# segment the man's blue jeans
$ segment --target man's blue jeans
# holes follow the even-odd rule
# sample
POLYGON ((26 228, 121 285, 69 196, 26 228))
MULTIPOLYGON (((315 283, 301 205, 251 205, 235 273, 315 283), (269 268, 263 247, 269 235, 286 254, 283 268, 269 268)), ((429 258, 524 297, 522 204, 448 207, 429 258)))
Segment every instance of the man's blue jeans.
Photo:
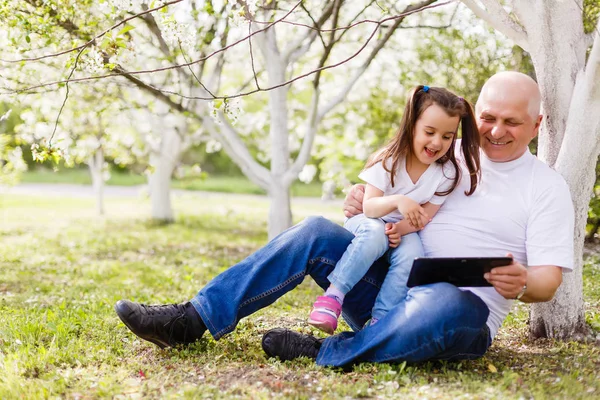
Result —
MULTIPOLYGON (((359 331, 370 317, 372 308, 387 271, 387 260, 379 259, 355 287, 347 294, 342 311, 344 318, 354 331, 329 337, 324 341, 316 361, 319 365, 344 366, 364 361, 379 362, 415 362, 437 359, 470 359, 482 356, 491 343, 486 323, 489 311, 483 300, 469 292, 464 292, 449 284, 436 284, 410 289, 404 302, 393 308, 376 324, 359 331)), ((321 217, 310 217, 279 235, 264 247, 222 273, 209 282, 191 301, 215 339, 233 331, 239 320, 270 304, 302 282, 308 274, 324 289, 329 285, 327 278, 354 236, 342 227, 321 217)))
POLYGON ((355 236, 328 278, 329 282, 346 295, 367 272, 375 261, 387 253, 389 268, 381 287, 372 310, 372 318, 379 320, 392 308, 400 303, 406 296, 408 289, 406 285, 414 257, 423 257, 424 253, 420 237, 415 233, 403 236, 400 245, 395 248, 389 248, 389 240, 385 233, 385 222, 377 218, 368 218, 362 213, 347 220, 343 226, 355 236))

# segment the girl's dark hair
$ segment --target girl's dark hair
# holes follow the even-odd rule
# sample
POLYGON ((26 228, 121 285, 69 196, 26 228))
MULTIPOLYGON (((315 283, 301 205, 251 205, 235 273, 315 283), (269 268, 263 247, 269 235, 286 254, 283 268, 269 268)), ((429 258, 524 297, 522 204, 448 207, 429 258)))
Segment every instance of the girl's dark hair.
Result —
MULTIPOLYGON (((462 133, 461 147, 470 176, 470 189, 464 193, 469 196, 475 191, 480 171, 479 147, 480 139, 472 107, 467 101, 444 88, 430 87, 425 91, 423 85, 419 85, 410 92, 400 124, 399 130, 393 139, 382 149, 374 153, 369 159, 365 168, 372 166, 378 162, 382 162, 383 168, 391 175, 391 185, 394 186, 394 176, 399 167, 402 157, 408 158, 413 155, 413 140, 417 121, 425 110, 432 104, 438 104, 450 117, 459 116, 462 133)), ((455 177, 452 185, 447 191, 436 193, 436 195, 443 196, 450 194, 456 187, 460 179, 460 170, 455 155, 455 147, 456 135, 454 135, 452 142, 447 153, 435 162, 442 164, 449 162, 453 165, 455 172, 455 177)))

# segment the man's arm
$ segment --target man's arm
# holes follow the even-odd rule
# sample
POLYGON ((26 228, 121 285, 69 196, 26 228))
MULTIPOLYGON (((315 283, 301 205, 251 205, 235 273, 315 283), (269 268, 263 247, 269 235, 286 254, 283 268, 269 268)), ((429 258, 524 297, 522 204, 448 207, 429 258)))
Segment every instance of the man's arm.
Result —
POLYGON ((547 265, 545 266, 532 266, 528 268, 527 289, 524 294, 520 299, 521 301, 529 303, 550 301, 553 298, 556 291, 562 282, 562 267, 547 265))
MULTIPOLYGON (((507 299, 515 299, 526 284, 527 288, 520 300, 527 303, 542 302, 548 301, 552 299, 556 291, 562 282, 562 268, 557 266, 550 265, 536 266, 531 266, 527 268, 521 264, 513 260, 513 263, 507 266, 494 268, 483 276, 488 280, 501 295, 507 299)), ((509 253, 507 256, 512 257, 509 253)))

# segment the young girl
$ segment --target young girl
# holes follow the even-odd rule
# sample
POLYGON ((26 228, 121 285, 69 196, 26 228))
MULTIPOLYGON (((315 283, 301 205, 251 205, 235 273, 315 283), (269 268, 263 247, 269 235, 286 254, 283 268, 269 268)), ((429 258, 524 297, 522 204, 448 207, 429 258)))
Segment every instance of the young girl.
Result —
POLYGON ((407 290, 406 284, 414 257, 423 257, 423 250, 417 231, 423 228, 440 208, 446 196, 454 190, 460 179, 460 169, 455 154, 455 143, 459 124, 462 131, 461 147, 464 161, 470 177, 470 189, 465 195, 471 195, 476 188, 479 169, 479 136, 471 105, 462 98, 443 88, 423 86, 416 86, 409 95, 398 133, 387 146, 373 154, 359 177, 367 183, 363 203, 363 214, 348 219, 343 226, 356 235, 329 277, 330 285, 323 296, 317 297, 307 323, 331 335, 335 330, 345 296, 366 273, 372 264, 390 248, 388 255, 390 266, 372 310, 371 324, 375 323, 406 296, 407 290))

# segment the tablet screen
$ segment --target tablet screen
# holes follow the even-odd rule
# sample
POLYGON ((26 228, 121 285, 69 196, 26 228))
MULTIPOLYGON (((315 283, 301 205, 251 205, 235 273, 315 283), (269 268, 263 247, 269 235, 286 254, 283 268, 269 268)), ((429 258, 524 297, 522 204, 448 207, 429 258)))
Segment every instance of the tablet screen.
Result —
POLYGON ((459 287, 488 286, 493 286, 484 279, 483 275, 495 267, 508 265, 512 262, 512 258, 508 257, 466 257, 462 258, 415 258, 406 286, 411 287, 440 282, 447 282, 459 287))

